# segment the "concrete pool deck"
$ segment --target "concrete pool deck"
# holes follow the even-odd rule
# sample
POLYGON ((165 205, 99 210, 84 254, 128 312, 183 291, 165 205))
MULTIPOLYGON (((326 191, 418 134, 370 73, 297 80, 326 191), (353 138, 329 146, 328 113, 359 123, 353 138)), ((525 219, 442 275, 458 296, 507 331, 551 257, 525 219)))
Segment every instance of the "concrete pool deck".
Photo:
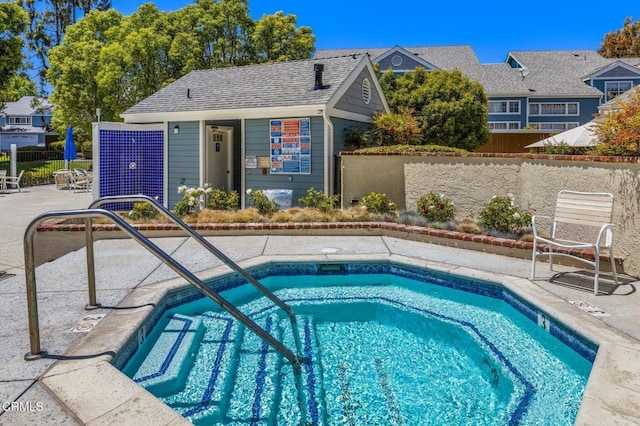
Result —
MULTIPOLYGON (((142 418, 154 424, 181 424, 182 418, 155 405, 149 418, 148 393, 114 372, 109 363, 113 348, 126 339, 122 326, 132 331, 150 308, 147 304, 166 290, 181 284, 175 273, 131 240, 102 240, 95 244, 97 295, 104 308, 90 312, 83 309, 88 300, 85 251, 81 249, 36 268, 42 348, 49 352, 44 359, 28 362, 22 358, 29 350, 29 343, 22 247, 23 230, 33 218, 45 211, 87 207, 91 200, 90 194, 61 191, 46 187, 24 188, 24 193, 0 196, 0 269, 17 275, 0 280, 2 293, 0 317, 3 321, 0 378, 0 424, 127 424, 139 424, 142 418), (74 332, 91 322, 82 318, 107 313, 92 332, 74 332)), ((532 282, 528 280, 530 261, 383 236, 313 236, 254 235, 206 238, 243 267, 275 260, 389 260, 410 263, 495 280, 543 305, 552 314, 602 344, 579 417, 579 424, 640 424, 640 323, 637 319, 640 296, 636 290, 638 282, 628 279, 610 295, 595 297, 591 291, 566 287, 543 279, 532 282), (568 301, 583 301, 599 308, 608 316, 593 316, 572 305, 568 301)), ((223 273, 222 263, 187 237, 155 238, 155 243, 199 276, 223 273)), ((553 277, 545 264, 538 266, 541 279, 553 277)), ((558 271, 573 271, 572 267, 558 267, 558 271)))

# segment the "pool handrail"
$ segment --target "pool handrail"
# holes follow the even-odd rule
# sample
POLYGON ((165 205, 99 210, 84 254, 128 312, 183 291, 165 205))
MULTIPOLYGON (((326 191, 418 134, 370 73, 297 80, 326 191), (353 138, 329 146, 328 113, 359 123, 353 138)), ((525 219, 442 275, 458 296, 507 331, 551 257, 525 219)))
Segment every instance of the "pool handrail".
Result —
POLYGON ((256 279, 227 256, 206 239, 178 217, 152 197, 141 195, 106 196, 95 200, 89 205, 89 209, 101 207, 102 205, 111 203, 136 202, 147 202, 168 219, 193 238, 220 260, 227 266, 242 276, 247 281, 288 314, 294 330, 296 321, 295 313, 288 305, 260 283, 256 279))
POLYGON ((46 212, 33 219, 25 231, 24 240, 25 274, 30 338, 30 352, 24 355, 24 359, 28 361, 39 359, 48 353, 41 348, 38 316, 35 259, 33 239, 35 233, 40 224, 45 221, 56 218, 85 219, 85 231, 89 277, 89 307, 97 307, 95 285, 95 277, 91 276, 94 270, 92 222, 92 218, 105 217, 111 220, 123 231, 204 294, 210 298, 234 317, 250 329, 286 358, 292 365, 297 377, 301 371, 300 361, 295 354, 216 292, 206 286, 201 280, 116 214, 110 211, 102 209, 81 209, 46 212))

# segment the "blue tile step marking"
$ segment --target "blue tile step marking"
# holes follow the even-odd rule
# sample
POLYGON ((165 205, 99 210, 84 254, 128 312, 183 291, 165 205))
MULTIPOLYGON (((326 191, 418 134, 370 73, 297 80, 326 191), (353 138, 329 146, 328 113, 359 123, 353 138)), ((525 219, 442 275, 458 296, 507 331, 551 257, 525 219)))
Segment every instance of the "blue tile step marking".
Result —
MULTIPOLYGON (((246 329, 244 333, 244 339, 240 347, 235 379, 231 393, 228 407, 224 421, 225 424, 245 424, 258 425, 275 424, 276 413, 274 407, 279 391, 280 354, 254 333, 250 330, 246 329)), ((281 333, 278 315, 268 315, 262 318, 251 318, 267 332, 280 341, 281 333)))
POLYGON ((324 394, 324 390, 322 385, 323 375, 321 361, 321 354, 315 330, 315 324, 312 316, 304 315, 299 315, 297 318, 297 325, 299 333, 301 346, 302 379, 304 399, 303 404, 304 413, 308 424, 317 425, 326 425, 326 411, 324 394))
POLYGON ((236 355, 243 337, 243 331, 238 325, 239 323, 226 314, 209 312, 201 315, 200 317, 206 329, 200 345, 200 351, 196 361, 189 373, 182 391, 162 397, 163 401, 192 422, 198 424, 213 424, 222 422, 221 402, 229 391, 224 384, 232 382, 228 378, 235 370, 236 355))
POLYGON ((204 333, 204 328, 201 319, 178 314, 174 314, 165 327, 150 352, 133 377, 134 381, 153 393, 177 392, 183 388, 185 375, 191 368, 195 359, 195 355, 204 333))

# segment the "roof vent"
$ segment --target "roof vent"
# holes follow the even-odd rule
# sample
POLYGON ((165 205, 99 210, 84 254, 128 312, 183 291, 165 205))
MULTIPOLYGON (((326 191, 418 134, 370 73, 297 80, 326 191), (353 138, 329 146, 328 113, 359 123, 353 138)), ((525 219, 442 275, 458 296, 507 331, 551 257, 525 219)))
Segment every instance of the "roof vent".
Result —
POLYGON ((325 87, 322 80, 324 68, 324 64, 319 63, 315 63, 317 64, 314 64, 315 77, 315 81, 314 90, 318 90, 326 88, 325 87))

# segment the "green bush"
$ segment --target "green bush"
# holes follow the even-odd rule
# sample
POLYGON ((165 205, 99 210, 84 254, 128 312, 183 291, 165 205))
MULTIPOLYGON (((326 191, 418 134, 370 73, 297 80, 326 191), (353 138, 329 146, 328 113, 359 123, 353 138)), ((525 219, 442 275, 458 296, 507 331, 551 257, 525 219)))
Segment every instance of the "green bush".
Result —
POLYGON ((400 145, 381 146, 362 148, 354 151, 358 153, 397 153, 420 152, 450 152, 463 154, 469 152, 463 149, 456 148, 438 145, 414 145, 398 144, 400 145))
POLYGON ((239 196, 238 192, 234 191, 227 193, 226 191, 219 189, 213 189, 209 194, 208 202, 207 207, 216 210, 237 211, 239 208, 239 196))
POLYGON ((85 159, 92 159, 92 141, 86 141, 82 143, 81 144, 81 151, 85 159))
POLYGON ((375 192, 372 192, 362 197, 361 204, 366 208, 368 212, 375 213, 395 213, 397 209, 397 204, 389 200, 385 193, 383 194, 375 192))
POLYGON ((269 200, 269 199, 262 190, 254 190, 248 189, 247 192, 248 198, 253 202, 254 206, 258 211, 262 215, 266 216, 270 216, 280 210, 280 204, 275 201, 269 200))
POLYGON ((314 208, 319 210, 323 212, 327 212, 334 208, 334 207, 338 201, 339 197, 338 195, 334 195, 329 197, 325 195, 323 191, 315 190, 313 186, 307 190, 306 195, 298 199, 298 202, 302 205, 309 208, 314 208))
POLYGON ((512 195, 502 196, 494 196, 490 202, 483 207, 479 214, 479 222, 489 230, 495 230, 501 232, 505 232, 517 234, 522 234, 531 224, 531 212, 525 209, 520 208, 514 204, 512 195))
POLYGON ((441 195, 435 194, 434 192, 430 192, 419 199, 416 204, 418 209, 419 214, 433 222, 446 222, 454 219, 454 212, 455 214, 454 204, 448 199, 441 195))
POLYGON ((134 203, 133 210, 129 211, 127 215, 130 219, 134 220, 147 219, 153 219, 157 217, 159 213, 157 209, 149 203, 145 202, 134 203))
POLYGON ((421 143, 422 139, 422 134, 419 121, 413 114, 412 110, 400 107, 398 113, 379 113, 373 116, 374 124, 374 134, 376 143, 384 146, 389 145, 402 144, 417 145, 421 143))

